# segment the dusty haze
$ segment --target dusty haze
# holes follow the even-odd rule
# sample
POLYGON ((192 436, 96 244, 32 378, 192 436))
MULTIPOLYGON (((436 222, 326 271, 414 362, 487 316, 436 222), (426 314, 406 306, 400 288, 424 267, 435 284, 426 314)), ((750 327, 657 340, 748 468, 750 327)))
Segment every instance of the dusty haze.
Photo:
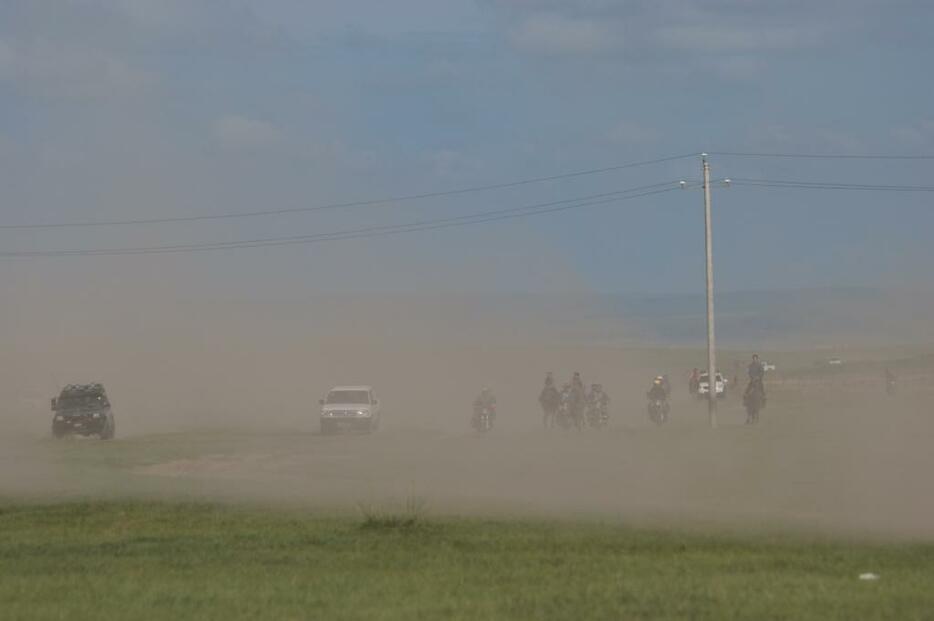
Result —
MULTIPOLYGON (((353 508, 359 502, 397 502, 412 493, 426 499, 432 512, 563 517, 588 515, 699 526, 721 524, 931 538, 934 508, 928 475, 934 463, 928 443, 933 431, 931 370, 920 367, 906 371, 897 397, 885 397, 877 365, 902 350, 868 351, 854 373, 811 380, 807 368, 830 352, 782 353, 774 360, 795 372, 771 386, 771 401, 758 428, 745 427, 737 395, 722 403, 719 430, 708 429, 705 407, 687 396, 685 377, 692 366, 703 366, 704 352, 698 349, 614 347, 579 343, 573 316, 587 311, 570 302, 550 308, 487 308, 463 296, 362 296, 298 300, 292 304, 215 304, 148 300, 143 310, 77 300, 72 318, 59 307, 43 307, 21 318, 3 353, 4 394, 1 493, 9 497, 57 498, 134 494, 303 504, 323 509, 353 508), (536 397, 548 369, 561 380, 580 370, 586 383, 602 382, 613 399, 611 428, 605 432, 563 433, 542 431, 536 397), (111 396, 118 422, 117 442, 48 440, 48 400, 62 382, 104 381, 111 396), (373 436, 322 437, 317 434, 317 401, 332 384, 372 383, 384 406, 384 430, 373 436), (652 375, 669 372, 674 383, 673 424, 659 430, 646 421, 643 394, 652 375), (469 404, 482 385, 495 389, 502 413, 493 434, 479 438, 468 429, 469 404)), ((730 375, 749 352, 725 352, 720 365, 730 375)))

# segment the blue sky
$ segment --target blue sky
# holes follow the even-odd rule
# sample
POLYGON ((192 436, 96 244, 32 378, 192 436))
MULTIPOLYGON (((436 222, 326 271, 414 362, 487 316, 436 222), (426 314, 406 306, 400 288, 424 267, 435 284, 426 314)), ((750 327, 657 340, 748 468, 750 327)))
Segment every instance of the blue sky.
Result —
MULTIPOLYGON (((740 1, 478 0, 474 1, 5 0, 0 12, 0 223, 151 217, 273 209, 485 184, 706 150, 934 154, 934 83, 929 76, 934 54, 934 4, 922 1, 740 1)), ((687 191, 527 220, 375 240, 195 255, 5 261, 0 277, 21 291, 70 284, 104 291, 143 282, 155 289, 208 297, 277 297, 334 290, 594 290, 632 292, 691 292, 703 289, 701 194, 687 191)), ((931 195, 785 191, 734 187, 715 190, 717 286, 724 290, 847 285, 934 286, 931 195)), ((127 246, 300 234, 469 213, 699 176, 699 160, 691 159, 568 181, 408 204, 261 219, 123 229, 0 231, 6 250, 127 246)), ((714 176, 894 184, 931 184, 934 162, 774 160, 712 157, 714 176)))

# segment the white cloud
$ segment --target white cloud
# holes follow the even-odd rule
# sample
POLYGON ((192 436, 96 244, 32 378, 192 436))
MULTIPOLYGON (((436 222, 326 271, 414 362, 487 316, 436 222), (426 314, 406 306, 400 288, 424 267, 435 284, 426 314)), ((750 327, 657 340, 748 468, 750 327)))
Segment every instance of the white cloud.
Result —
POLYGON ((511 42, 519 49, 528 52, 548 54, 589 54, 604 53, 619 47, 621 38, 609 25, 593 19, 571 18, 552 13, 536 13, 525 18, 510 33, 511 42))
POLYGON ((249 149, 266 147, 280 142, 283 137, 281 131, 271 123, 262 120, 252 119, 243 116, 233 115, 227 115, 215 120, 213 127, 215 137, 223 147, 235 149, 249 149))

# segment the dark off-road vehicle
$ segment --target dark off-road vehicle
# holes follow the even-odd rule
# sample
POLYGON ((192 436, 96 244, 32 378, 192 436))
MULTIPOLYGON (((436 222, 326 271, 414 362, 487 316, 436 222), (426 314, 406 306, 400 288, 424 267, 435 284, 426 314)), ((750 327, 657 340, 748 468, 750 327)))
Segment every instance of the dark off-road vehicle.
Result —
POLYGON ((54 413, 52 425, 52 433, 55 438, 62 438, 69 435, 94 436, 107 440, 112 439, 115 435, 115 422, 110 403, 102 384, 95 383, 83 385, 69 385, 63 388, 59 396, 52 399, 51 408, 54 413))

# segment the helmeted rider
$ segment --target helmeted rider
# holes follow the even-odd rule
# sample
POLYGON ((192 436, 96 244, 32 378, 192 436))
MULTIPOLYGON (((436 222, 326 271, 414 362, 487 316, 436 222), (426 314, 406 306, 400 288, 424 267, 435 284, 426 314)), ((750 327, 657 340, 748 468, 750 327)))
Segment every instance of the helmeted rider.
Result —
POLYGON ((591 389, 587 397, 587 402, 593 406, 597 406, 604 409, 608 407, 610 399, 606 392, 603 389, 601 384, 592 384, 591 389))
POLYGON ((492 392, 489 388, 484 387, 481 392, 475 400, 473 405, 474 409, 474 415, 475 419, 479 417, 480 413, 485 409, 489 410, 490 417, 491 421, 495 419, 496 415, 496 399, 492 392))
POLYGON ((650 389, 647 393, 648 398, 653 401, 667 401, 667 397, 668 395, 664 387, 663 378, 662 376, 657 376, 653 381, 652 387, 650 389))
POLYGON ((572 389, 579 390, 582 396, 585 392, 585 388, 581 376, 579 372, 574 372, 572 379, 572 389))
POLYGON ((553 374, 551 371, 547 371, 544 383, 545 388, 546 387, 554 387, 555 383, 554 379, 553 374))

